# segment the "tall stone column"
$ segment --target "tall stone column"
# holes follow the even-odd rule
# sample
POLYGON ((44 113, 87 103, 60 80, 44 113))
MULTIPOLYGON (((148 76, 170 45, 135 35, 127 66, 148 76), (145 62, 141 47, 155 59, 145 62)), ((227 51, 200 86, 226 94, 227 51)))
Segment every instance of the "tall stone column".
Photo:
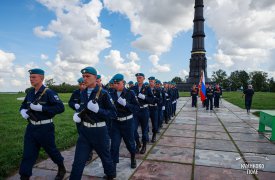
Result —
POLYGON ((203 14, 203 10, 204 6, 203 4, 203 0, 195 0, 195 4, 194 8, 195 10, 193 24, 194 22, 193 29, 193 36, 192 34, 193 41, 189 68, 190 68, 189 74, 189 78, 187 79, 187 83, 192 84, 196 83, 197 84, 199 83, 201 71, 203 70, 204 71, 206 82, 207 80, 207 60, 205 55, 206 53, 204 46, 204 40, 205 36, 204 29, 204 22, 205 20, 203 14))

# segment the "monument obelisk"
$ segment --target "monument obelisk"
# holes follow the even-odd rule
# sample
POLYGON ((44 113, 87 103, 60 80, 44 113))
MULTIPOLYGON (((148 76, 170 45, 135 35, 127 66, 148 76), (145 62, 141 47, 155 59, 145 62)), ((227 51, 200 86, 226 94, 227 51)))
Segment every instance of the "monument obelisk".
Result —
POLYGON ((193 39, 191 55, 189 68, 190 68, 189 74, 189 78, 187 79, 187 83, 190 84, 198 84, 200 79, 201 72, 203 69, 205 76, 205 80, 208 81, 207 74, 207 60, 205 55, 206 53, 204 46, 204 40, 205 36, 204 29, 204 22, 205 20, 203 14, 203 9, 204 7, 203 0, 195 0, 195 4, 194 8, 195 10, 193 24, 194 22, 193 29, 193 33, 192 37, 193 39))

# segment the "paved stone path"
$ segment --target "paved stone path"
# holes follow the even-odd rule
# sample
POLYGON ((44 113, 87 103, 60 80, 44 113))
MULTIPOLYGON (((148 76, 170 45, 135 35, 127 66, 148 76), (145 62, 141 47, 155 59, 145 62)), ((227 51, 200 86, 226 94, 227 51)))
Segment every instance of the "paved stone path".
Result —
MULTIPOLYGON (((135 170, 130 168, 130 155, 122 142, 120 153, 120 162, 117 166, 117 179, 161 179, 177 180, 179 179, 212 180, 243 179, 241 180, 254 179, 275 180, 275 145, 269 142, 270 133, 262 134, 257 133, 259 118, 251 114, 248 116, 244 110, 224 100, 223 100, 220 108, 213 111, 207 111, 200 107, 197 109, 191 107, 191 98, 180 98, 177 106, 177 115, 167 126, 166 123, 157 137, 158 141, 153 144, 149 144, 146 155, 137 154, 137 162, 138 166, 135 170), (247 174, 247 170, 240 166, 245 163, 254 164, 264 164, 264 168, 259 171, 257 175, 251 175, 247 174)), ((48 159, 35 165, 33 173, 32 179, 54 179, 58 167, 48 159)), ((82 179, 100 179, 104 175, 100 159, 96 155, 93 161, 87 165, 84 171, 82 179)), ((67 170, 66 179, 68 178, 70 173, 74 155, 74 147, 62 152, 65 159, 65 165, 67 170)), ((19 179, 18 173, 14 176, 8 179, 19 179)))

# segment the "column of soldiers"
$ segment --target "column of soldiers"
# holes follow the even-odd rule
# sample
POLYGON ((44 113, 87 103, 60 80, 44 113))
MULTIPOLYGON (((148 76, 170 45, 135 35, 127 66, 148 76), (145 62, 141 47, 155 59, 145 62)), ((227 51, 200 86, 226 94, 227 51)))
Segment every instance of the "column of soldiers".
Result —
MULTIPOLYGON (((144 83, 146 76, 142 73, 135 74, 137 82, 134 84, 131 80, 128 84, 127 89, 123 74, 117 74, 109 81, 108 86, 104 86, 101 82, 101 77, 93 67, 86 67, 80 71, 82 75, 78 80, 79 88, 73 92, 69 101, 69 105, 74 111, 73 120, 76 124, 78 135, 70 179, 75 180, 81 179, 84 168, 87 163, 92 157, 93 150, 97 153, 102 163, 106 179, 114 179, 116 176, 116 167, 119 162, 119 150, 122 138, 131 156, 130 168, 136 168, 136 153, 142 154, 146 153, 146 147, 149 142, 149 119, 151 120, 152 128, 152 134, 151 143, 156 142, 156 137, 163 125, 163 121, 167 124, 170 119, 175 116, 177 99, 179 98, 179 94, 174 82, 164 82, 162 88, 162 83, 154 77, 148 77, 149 84, 144 83), (139 136, 138 129, 140 125, 142 132, 141 142, 139 136)), ((28 180, 32 174, 32 169, 37 158, 41 147, 46 151, 52 160, 58 166, 58 170, 55 180, 63 179, 66 173, 64 163, 64 159, 56 146, 55 142, 53 118, 56 115, 64 112, 64 106, 57 93, 48 88, 43 85, 44 73, 43 69, 29 69, 30 77, 30 82, 33 87, 27 94, 20 108, 20 112, 23 118, 28 121, 24 139, 24 147, 23 158, 19 169, 20 179, 28 180)))
MULTIPOLYGON (((206 98, 204 102, 202 102, 204 107, 206 108, 206 110, 213 110, 213 104, 215 108, 219 108, 220 100, 220 99, 222 96, 222 88, 218 85, 220 84, 216 84, 214 88, 213 88, 211 84, 207 83, 206 84, 206 98), (214 104, 213 102, 214 99, 214 104)), ((195 83, 191 88, 190 93, 192 100, 192 107, 197 107, 197 98, 199 94, 199 90, 195 83)))

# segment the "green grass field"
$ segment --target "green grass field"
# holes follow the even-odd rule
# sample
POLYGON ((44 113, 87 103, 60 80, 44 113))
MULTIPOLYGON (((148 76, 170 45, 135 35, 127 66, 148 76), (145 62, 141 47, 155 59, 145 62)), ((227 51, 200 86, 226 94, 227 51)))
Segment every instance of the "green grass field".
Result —
MULTIPOLYGON (((25 130, 27 123, 27 121, 22 118, 19 112, 19 108, 22 102, 16 99, 16 98, 25 96, 25 94, 0 94, 0 136, 2 139, 0 145, 0 180, 12 174, 19 166, 22 158, 23 144, 23 138, 25 130)), ((57 115, 54 119, 56 136, 56 142, 58 149, 63 150, 75 145, 77 138, 77 133, 76 129, 75 124, 72 119, 73 112, 68 105, 65 105, 65 112, 60 115, 57 115)), ((65 102, 68 102, 70 94, 60 94, 60 98, 65 102)), ((39 156, 39 160, 47 158, 48 157, 42 150, 39 156)))
MULTIPOLYGON (((22 101, 17 100, 16 98, 25 96, 25 94, 0 94, 0 136, 2 139, 0 145, 0 180, 10 175, 15 172, 18 168, 22 157, 23 141, 24 132, 26 127, 27 123, 21 116, 19 112, 19 108, 22 101)), ((56 143, 59 149, 63 150, 75 145, 77 138, 77 133, 76 129, 75 124, 72 119, 73 113, 73 109, 72 111, 66 103, 65 108, 65 112, 60 115, 57 115, 54 119, 56 134, 56 143)), ((256 92, 253 100, 252 109, 275 109, 275 93, 260 93, 256 92)), ((244 109, 244 99, 242 99, 242 92, 224 92, 223 97, 230 102, 244 109)), ((63 102, 67 103, 71 94, 59 94, 63 102)), ((180 97, 189 97, 191 93, 187 92, 180 92, 180 97)), ((41 160, 47 158, 45 152, 41 151, 39 158, 41 160)))
MULTIPOLYGON (((252 105, 251 109, 268 110, 266 109, 273 110, 271 109, 275 110, 275 93, 261 92, 255 92, 255 93, 252 100, 252 105)), ((224 92, 223 94, 223 98, 232 103, 244 109, 245 109, 244 97, 243 99, 242 96, 242 92, 224 92)))

